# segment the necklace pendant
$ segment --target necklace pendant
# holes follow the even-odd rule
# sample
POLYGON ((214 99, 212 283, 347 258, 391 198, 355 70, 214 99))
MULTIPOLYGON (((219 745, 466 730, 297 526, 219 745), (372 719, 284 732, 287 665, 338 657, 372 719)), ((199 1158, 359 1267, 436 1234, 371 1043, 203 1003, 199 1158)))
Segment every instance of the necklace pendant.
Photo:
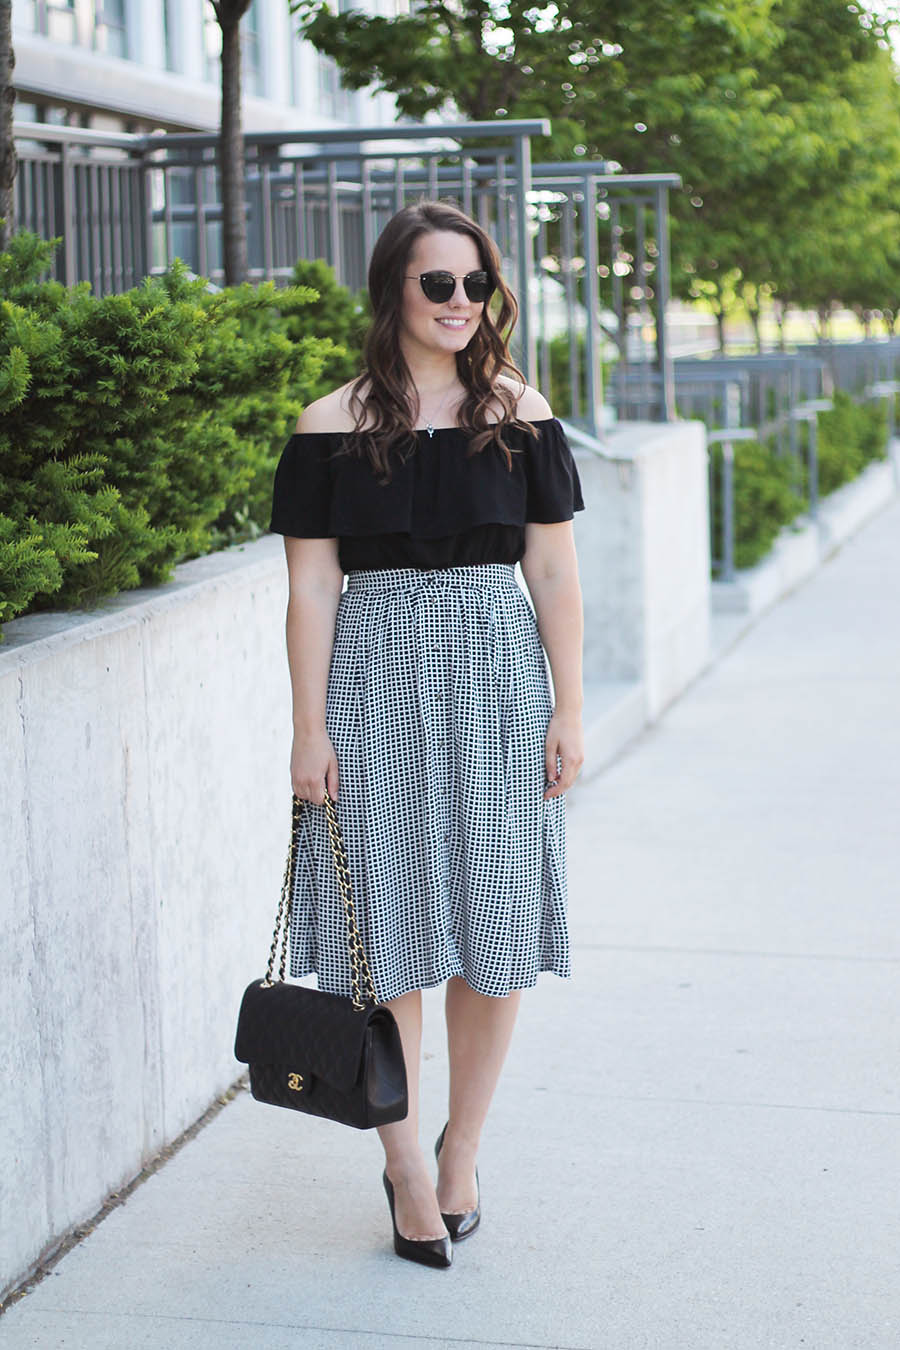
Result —
POLYGON ((433 424, 429 423, 426 427, 427 434, 429 435, 429 438, 433 438, 434 430, 433 424))

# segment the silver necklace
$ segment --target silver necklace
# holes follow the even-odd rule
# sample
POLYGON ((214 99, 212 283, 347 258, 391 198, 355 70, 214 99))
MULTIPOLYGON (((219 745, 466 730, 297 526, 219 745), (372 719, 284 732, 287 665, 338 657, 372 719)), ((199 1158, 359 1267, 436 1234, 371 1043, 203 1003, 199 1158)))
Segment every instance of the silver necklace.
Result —
POLYGON ((433 438, 435 429, 434 422, 443 410, 450 394, 457 384, 455 380, 445 393, 443 398, 437 409, 427 423, 425 428, 430 438, 433 438))

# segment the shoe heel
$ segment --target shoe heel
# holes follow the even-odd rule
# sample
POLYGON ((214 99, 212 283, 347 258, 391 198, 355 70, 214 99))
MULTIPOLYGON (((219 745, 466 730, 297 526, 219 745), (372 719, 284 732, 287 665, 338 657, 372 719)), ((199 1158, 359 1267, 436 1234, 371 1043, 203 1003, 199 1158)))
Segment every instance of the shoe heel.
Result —
POLYGON ((396 1225, 394 1188, 385 1170, 383 1174, 383 1182, 388 1201, 393 1230, 393 1240, 395 1253, 404 1259, 435 1268, 449 1268, 452 1263, 452 1247, 450 1237, 417 1240, 408 1238, 400 1233, 396 1225))
MULTIPOLYGON (((472 1235, 480 1225, 481 1218, 480 1185, 477 1167, 475 1172, 477 1192, 476 1206, 473 1210, 455 1214, 442 1212, 441 1217, 448 1231, 451 1242, 459 1242, 472 1235)), ((449 1122, 446 1122, 435 1144, 435 1157, 439 1162, 439 1157, 444 1141, 449 1122)))

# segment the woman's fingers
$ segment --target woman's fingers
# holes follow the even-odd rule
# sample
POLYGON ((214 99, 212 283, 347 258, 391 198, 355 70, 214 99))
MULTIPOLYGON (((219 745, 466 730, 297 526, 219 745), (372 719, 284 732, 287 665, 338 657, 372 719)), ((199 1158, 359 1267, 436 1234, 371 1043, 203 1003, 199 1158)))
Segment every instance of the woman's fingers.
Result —
POLYGON ((559 743, 557 738, 548 736, 545 745, 545 777, 548 784, 555 783, 559 776, 558 758, 559 752, 559 743))
POLYGON ((338 767, 336 753, 327 736, 301 741, 296 739, 292 753, 291 778, 294 793, 300 799, 318 805, 324 805, 326 790, 333 799, 337 798, 338 784, 338 767))
POLYGON ((545 800, 560 796, 572 786, 583 763, 584 755, 579 741, 569 746, 563 736, 549 735, 546 742, 545 765, 547 785, 543 795, 545 800))
POLYGON ((334 753, 329 761, 326 773, 326 788, 329 796, 336 802, 338 793, 338 784, 339 780, 337 759, 334 753))

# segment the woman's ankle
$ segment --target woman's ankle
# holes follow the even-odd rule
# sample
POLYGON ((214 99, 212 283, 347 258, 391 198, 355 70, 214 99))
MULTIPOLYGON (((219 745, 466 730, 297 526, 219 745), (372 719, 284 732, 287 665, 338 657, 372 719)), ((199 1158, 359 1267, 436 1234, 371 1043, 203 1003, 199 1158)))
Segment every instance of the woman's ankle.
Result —
POLYGON ((407 1186, 424 1179, 430 1180, 429 1170, 420 1150, 413 1154, 401 1153, 392 1153, 385 1156, 385 1171, 394 1186, 407 1186))

